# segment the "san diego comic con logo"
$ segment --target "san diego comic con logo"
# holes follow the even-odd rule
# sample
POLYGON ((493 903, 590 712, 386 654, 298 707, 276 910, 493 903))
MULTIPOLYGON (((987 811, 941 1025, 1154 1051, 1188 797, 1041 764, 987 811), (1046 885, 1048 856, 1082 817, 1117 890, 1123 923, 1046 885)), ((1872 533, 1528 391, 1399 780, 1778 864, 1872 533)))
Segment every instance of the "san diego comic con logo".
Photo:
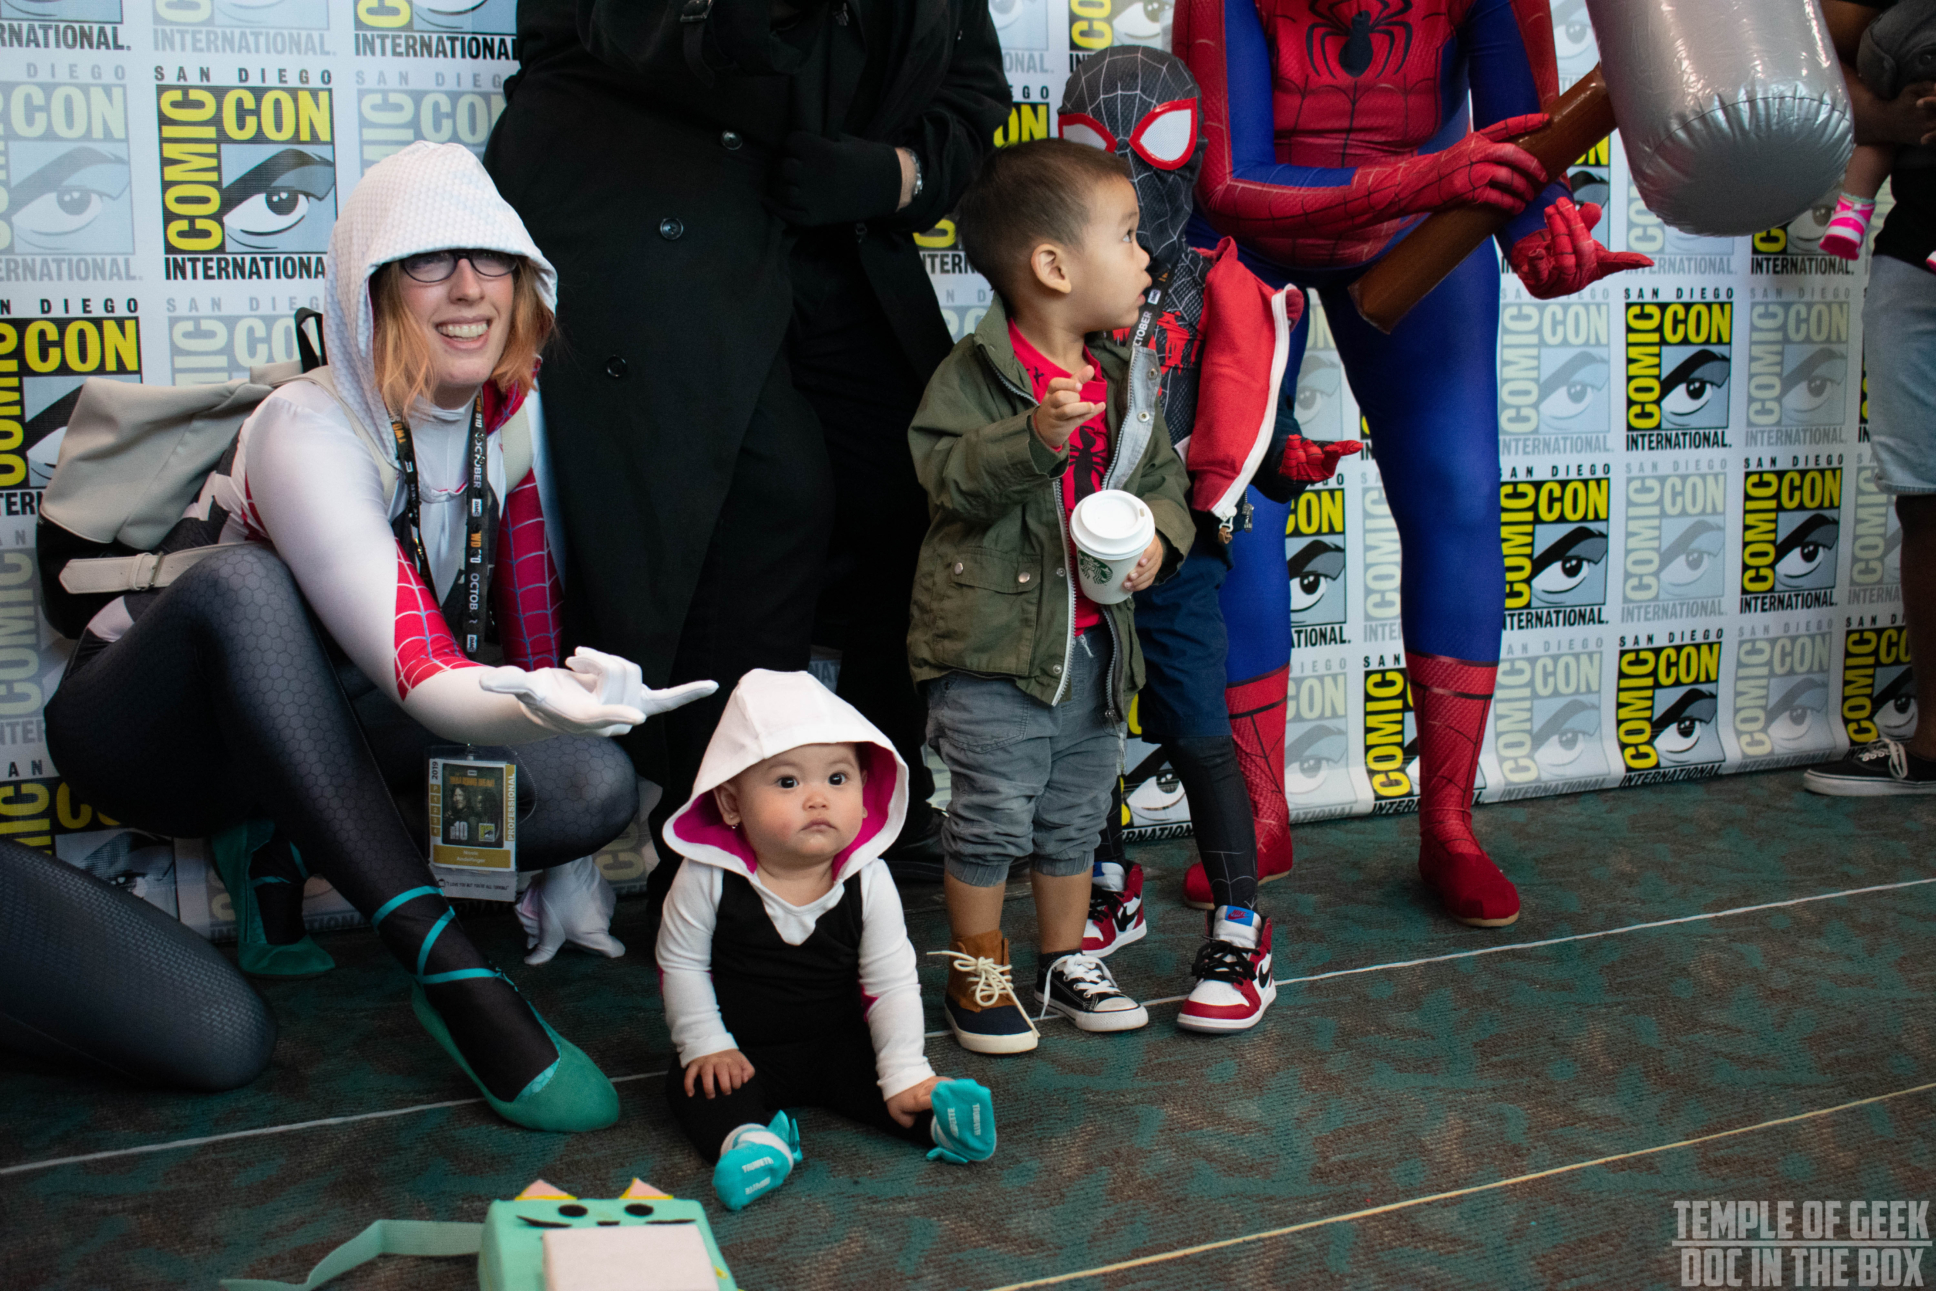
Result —
POLYGON ((1590 478, 1522 480, 1511 478, 1519 468, 1511 468, 1500 486, 1500 528, 1504 551, 1506 588, 1504 626, 1509 630, 1541 629, 1605 623, 1609 530, 1610 466, 1595 464, 1549 468, 1590 478))
POLYGON ((1922 1262, 1930 1246, 1927 1199, 1744 1200, 1676 1200, 1673 1247, 1680 1287, 1916 1287, 1925 1285, 1922 1262))
POLYGON ((52 51, 127 51, 131 48, 121 41, 119 24, 123 22, 122 0, 0 0, 0 48, 33 49, 52 51))
POLYGON ((157 90, 166 278, 200 280, 320 279, 336 211, 331 89, 164 85, 157 90))
POLYGON ((1820 455, 1833 458, 1839 465, 1785 470, 1749 469, 1744 473, 1740 612, 1744 614, 1833 607, 1837 568, 1836 549, 1839 540, 1842 474, 1839 455, 1820 455))
MULTIPOLYGON (((136 301, 70 298, 41 301, 43 308, 86 309, 119 316, 46 316, 30 320, 0 319, 0 489, 39 488, 45 484, 57 459, 61 439, 84 381, 95 376, 138 383, 141 372, 139 322, 132 315, 136 301)), ((12 303, 0 301, 0 310, 12 303)))
POLYGON ((516 0, 353 0, 354 53, 359 56, 404 57, 472 61, 517 59, 516 0))
POLYGON ((359 91, 357 97, 361 170, 365 170, 418 140, 461 143, 481 159, 491 131, 506 104, 502 90, 385 89, 359 91))
POLYGON ((341 48, 331 48, 328 38, 330 0, 153 0, 155 20, 153 30, 155 51, 212 54, 240 53, 281 57, 335 55, 341 48))
MULTIPOLYGON (((1141 45, 1169 50, 1174 0, 1070 0, 1070 44, 1074 50, 1097 51, 1115 45, 1141 45)), ((1025 8, 1033 0, 994 0, 991 13, 1012 7, 1025 8)), ((1010 44, 1005 32, 1002 38, 1005 49, 1010 44)), ((1001 19, 997 16, 998 32, 1001 19)))
POLYGON ((1603 452, 1607 450, 1610 396, 1609 303, 1574 299, 1557 302, 1514 302, 1502 307, 1499 347, 1499 429, 1502 454, 1517 455, 1551 452, 1603 452))
POLYGON ((1812 301, 1756 302, 1749 305, 1749 364, 1746 411, 1749 446, 1772 446, 1841 441, 1845 412, 1849 354, 1850 301, 1817 299, 1812 301))
POLYGON ((1872 619, 1868 625, 1853 626, 1844 633, 1843 685, 1840 712, 1848 742, 1858 746, 1885 737, 1905 742, 1914 734, 1918 716, 1909 640, 1906 626, 1875 626, 1872 619))
POLYGON ((1832 633, 1827 619, 1801 632, 1738 638, 1735 644, 1731 726, 1742 757, 1770 767, 1820 761, 1835 748, 1835 736, 1829 717, 1831 702, 1832 633))
POLYGON ((1382 487, 1365 487, 1361 494, 1363 545, 1362 570, 1362 613, 1366 641, 1400 640, 1400 589, 1402 581, 1401 545, 1397 527, 1382 487))
POLYGON ((0 277, 8 281, 122 281, 134 276, 128 258, 134 250, 126 92, 122 85, 0 83, 0 255, 19 259, 0 262, 0 277))
POLYGON ((1345 437, 1344 404, 1345 379, 1328 319, 1317 296, 1311 293, 1306 299, 1306 316, 1309 321, 1306 345, 1296 385, 1295 415, 1301 432, 1309 439, 1328 442, 1345 437))
POLYGON ((1848 594, 1851 604, 1869 604, 1900 601, 1900 563, 1902 534, 1891 496, 1880 489, 1875 482, 1870 449, 1858 453, 1856 466, 1852 472, 1854 537, 1851 546, 1851 586, 1848 594))
POLYGON ((1666 224, 1647 207, 1630 175, 1625 182, 1627 196, 1625 250, 1646 254, 1654 260, 1653 268, 1637 271, 1644 274, 1677 275, 1732 275, 1735 239, 1703 236, 1685 233, 1666 224))
POLYGON ((1731 369, 1732 302, 1659 302, 1630 300, 1625 307, 1625 396, 1628 451, 1683 450, 1728 447, 1725 432, 1729 422, 1729 381, 1731 369))
MULTIPOLYGON (((1723 754, 1718 726, 1722 629, 1701 630, 1699 640, 1674 641, 1672 632, 1666 645, 1621 649, 1618 656, 1616 692, 1616 735, 1626 773, 1624 785, 1635 786, 1674 780, 1703 779, 1718 773, 1723 754)), ((1694 637, 1691 631, 1678 636, 1694 637)))
POLYGON ((1292 508, 1287 519, 1285 549, 1295 647, 1345 644, 1347 546, 1344 490, 1335 480, 1330 486, 1307 489, 1292 508))
MULTIPOLYGON (((1374 799, 1373 814, 1398 814, 1416 811, 1419 788, 1419 753, 1414 704, 1407 673, 1402 667, 1387 665, 1384 656, 1366 656, 1363 678, 1365 767, 1374 799)), ((1476 770, 1474 802, 1489 801, 1483 768, 1476 770)))
POLYGON ((1287 796, 1293 821, 1308 821, 1346 814, 1353 810, 1357 795, 1346 764, 1349 755, 1348 676, 1344 671, 1330 672, 1331 667, 1348 668, 1348 661, 1326 660, 1320 665, 1327 670, 1324 674, 1289 678, 1287 698, 1285 764, 1287 796))
POLYGON ((1721 615, 1724 580, 1728 489, 1726 471, 1698 469, 1665 474, 1637 473, 1625 480, 1624 541, 1622 548, 1622 623, 1721 615))
POLYGON ((1566 649, 1531 657, 1506 655, 1499 662, 1492 715, 1494 748, 1505 783, 1494 796, 1495 801, 1595 787, 1610 774, 1602 732, 1601 694, 1604 651, 1566 649))
MULTIPOLYGON (((209 299, 207 312, 201 312, 199 299, 188 301, 189 310, 170 319, 167 330, 172 382, 177 385, 216 384, 247 377, 252 367, 299 358, 293 313, 299 308, 321 309, 320 296, 230 297, 227 302, 230 311, 242 306, 247 312, 222 312, 223 299, 209 299)), ((171 315, 181 306, 173 297, 167 302, 171 315)))
POLYGON ((1838 194, 1831 193, 1784 225, 1753 234, 1750 244, 1750 274, 1760 276, 1850 276, 1854 270, 1853 264, 1820 251, 1820 242, 1833 215, 1838 194))

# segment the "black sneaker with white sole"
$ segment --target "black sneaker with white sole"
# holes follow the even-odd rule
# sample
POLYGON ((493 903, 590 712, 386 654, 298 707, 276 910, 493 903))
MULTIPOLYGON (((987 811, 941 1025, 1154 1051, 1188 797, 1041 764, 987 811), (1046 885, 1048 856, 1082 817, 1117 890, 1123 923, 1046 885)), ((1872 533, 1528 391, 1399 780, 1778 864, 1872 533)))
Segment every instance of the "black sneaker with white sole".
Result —
POLYGON ((1815 793, 1832 796, 1890 796, 1936 794, 1936 760, 1926 759, 1912 753, 1901 742, 1885 737, 1851 750, 1841 761, 1809 769, 1804 776, 1804 786, 1815 793))
POLYGON ((1035 997, 1043 1004, 1043 1016, 1052 1011, 1067 1017, 1079 1029, 1094 1032, 1108 1032, 1135 1029, 1145 1026, 1149 1020, 1147 1010, 1120 991, 1102 960, 1090 954, 1074 952, 1056 958, 1050 965, 1045 980, 1038 980, 1035 997))

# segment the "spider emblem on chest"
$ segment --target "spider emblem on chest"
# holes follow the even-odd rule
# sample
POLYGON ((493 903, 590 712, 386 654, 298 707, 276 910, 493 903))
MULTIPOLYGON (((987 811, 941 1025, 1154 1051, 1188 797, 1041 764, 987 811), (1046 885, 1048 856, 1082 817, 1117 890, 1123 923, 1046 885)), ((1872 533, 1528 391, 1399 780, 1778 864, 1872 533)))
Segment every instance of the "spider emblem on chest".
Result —
POLYGON ((1307 58, 1314 69, 1331 74, 1341 71, 1354 79, 1376 66, 1379 75, 1404 62, 1411 48, 1413 29, 1406 17, 1413 9, 1413 0, 1373 0, 1374 8, 1361 8, 1347 16, 1342 11, 1365 0, 1308 0, 1313 22, 1307 29, 1307 58))

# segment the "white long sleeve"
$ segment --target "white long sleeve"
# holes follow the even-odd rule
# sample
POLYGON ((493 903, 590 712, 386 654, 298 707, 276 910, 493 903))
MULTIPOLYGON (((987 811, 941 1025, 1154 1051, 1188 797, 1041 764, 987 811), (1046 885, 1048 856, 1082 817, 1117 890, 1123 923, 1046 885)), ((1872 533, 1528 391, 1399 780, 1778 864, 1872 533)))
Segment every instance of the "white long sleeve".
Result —
POLYGON ((925 1056, 924 1019, 920 1001, 916 954, 906 931, 903 908, 897 890, 884 864, 868 864, 861 872, 863 924, 860 952, 861 989, 868 1002, 867 1019, 875 1049, 879 1084, 884 1100, 935 1075, 925 1056))
POLYGON ((736 1040, 725 1027, 711 979, 712 945, 724 875, 714 866, 691 862, 681 865, 665 899, 656 950, 667 1022, 681 1066, 688 1066, 703 1055, 738 1048, 736 1040))

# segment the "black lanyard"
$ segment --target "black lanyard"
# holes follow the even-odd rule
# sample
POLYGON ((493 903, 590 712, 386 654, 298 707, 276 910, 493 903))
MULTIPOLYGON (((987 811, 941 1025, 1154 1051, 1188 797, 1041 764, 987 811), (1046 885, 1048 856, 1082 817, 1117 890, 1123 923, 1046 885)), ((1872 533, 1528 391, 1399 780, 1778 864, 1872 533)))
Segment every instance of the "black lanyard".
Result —
MULTIPOLYGON (((481 399, 474 401, 467 450, 468 466, 461 495, 465 510, 465 539, 458 573, 441 607, 446 626, 451 628, 466 657, 475 658, 485 638, 489 586, 495 551, 497 505, 487 485, 488 439, 481 399)), ((405 511, 392 523, 398 541, 414 555, 416 568, 426 587, 435 595, 433 574, 422 536, 421 503, 413 436, 405 420, 392 416, 392 427, 406 499, 405 511)))
POLYGON ((1145 294, 1146 298, 1131 336, 1130 345, 1133 355, 1135 350, 1147 346, 1154 349, 1153 329, 1160 314, 1171 272, 1170 266, 1158 266, 1151 269, 1152 284, 1145 294))

